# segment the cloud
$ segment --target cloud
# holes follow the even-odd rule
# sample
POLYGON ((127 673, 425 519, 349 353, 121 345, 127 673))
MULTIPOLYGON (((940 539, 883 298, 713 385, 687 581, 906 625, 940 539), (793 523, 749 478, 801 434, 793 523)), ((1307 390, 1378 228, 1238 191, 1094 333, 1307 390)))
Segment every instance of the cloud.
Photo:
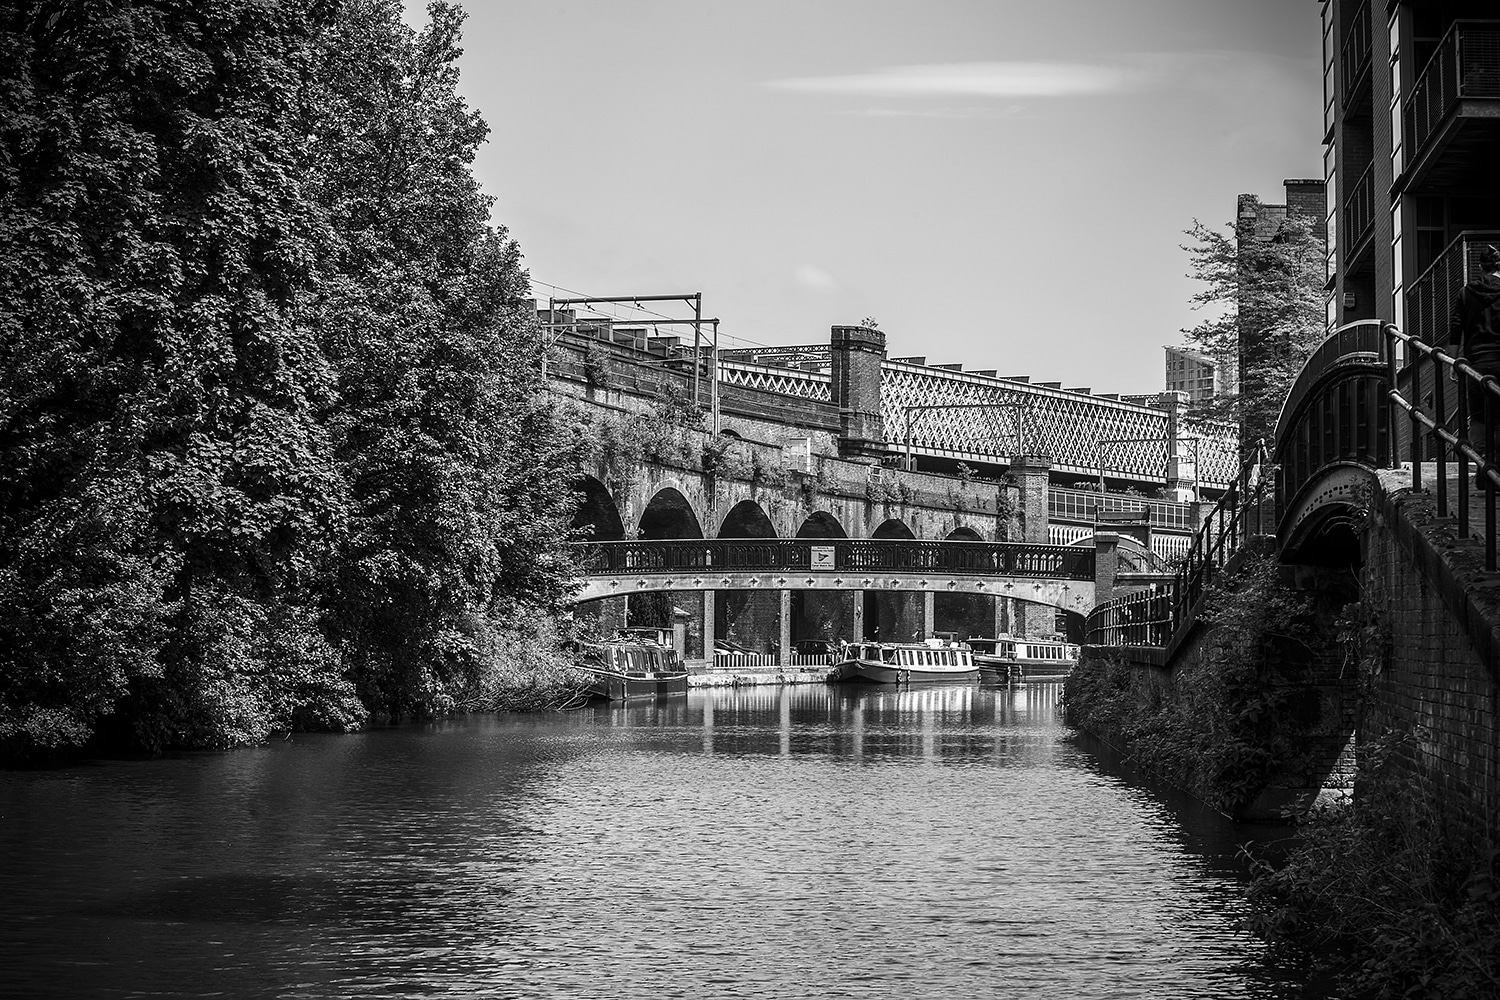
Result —
POLYGON ((871 118, 894 117, 938 118, 943 119, 999 119, 1012 118, 1021 114, 1024 110, 1019 104, 1000 107, 976 106, 924 108, 892 108, 884 107, 868 108, 846 111, 845 114, 871 118))
POLYGON ((820 268, 809 264, 798 267, 794 275, 796 282, 805 287, 817 290, 829 290, 835 288, 837 283, 832 275, 820 268))
POLYGON ((1121 67, 1057 62, 985 62, 886 67, 867 74, 786 79, 766 82, 765 86, 807 92, 894 97, 956 96, 1017 98, 1024 97, 1057 97, 1116 92, 1135 86, 1140 72, 1121 67))

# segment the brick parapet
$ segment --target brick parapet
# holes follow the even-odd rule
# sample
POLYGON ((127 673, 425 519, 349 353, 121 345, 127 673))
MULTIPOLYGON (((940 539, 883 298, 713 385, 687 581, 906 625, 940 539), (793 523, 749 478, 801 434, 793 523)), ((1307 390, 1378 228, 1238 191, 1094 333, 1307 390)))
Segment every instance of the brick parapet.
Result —
POLYGON ((1440 798, 1474 826, 1492 831, 1500 808, 1500 745, 1496 739, 1500 708, 1500 577, 1484 572, 1480 545, 1457 538, 1455 520, 1437 517, 1431 495, 1404 487, 1407 479, 1395 472, 1382 472, 1372 507, 1373 524, 1366 534, 1364 582, 1380 638, 1366 704, 1363 736, 1369 741, 1389 734, 1405 738, 1393 759, 1439 792, 1440 798))

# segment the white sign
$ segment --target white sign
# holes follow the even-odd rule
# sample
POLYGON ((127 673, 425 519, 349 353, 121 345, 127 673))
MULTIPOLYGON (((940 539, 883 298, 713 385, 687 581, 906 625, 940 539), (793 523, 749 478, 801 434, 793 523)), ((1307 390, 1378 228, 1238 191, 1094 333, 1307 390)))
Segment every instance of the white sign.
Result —
POLYGON ((815 570, 834 570, 834 546, 813 545, 811 549, 811 568, 815 570))

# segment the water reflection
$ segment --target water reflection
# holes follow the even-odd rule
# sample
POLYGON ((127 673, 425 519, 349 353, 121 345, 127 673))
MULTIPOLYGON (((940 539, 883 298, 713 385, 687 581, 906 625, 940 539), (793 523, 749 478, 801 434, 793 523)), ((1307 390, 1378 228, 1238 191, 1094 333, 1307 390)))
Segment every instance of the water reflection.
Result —
POLYGON ((757 688, 693 691, 688 697, 547 716, 486 718, 343 737, 312 737, 243 752, 0 775, 0 948, 0 991, 29 996, 247 995, 756 996, 1288 997, 1305 995, 1268 972, 1234 924, 1241 907, 1232 843, 1244 832, 1176 809, 1070 740, 1058 717, 1056 684, 1016 688, 757 688))

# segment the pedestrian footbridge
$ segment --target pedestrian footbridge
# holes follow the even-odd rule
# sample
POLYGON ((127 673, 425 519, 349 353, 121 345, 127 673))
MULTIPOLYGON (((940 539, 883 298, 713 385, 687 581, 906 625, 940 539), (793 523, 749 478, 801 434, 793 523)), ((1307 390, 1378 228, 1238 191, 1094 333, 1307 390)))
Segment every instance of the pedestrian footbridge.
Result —
POLYGON ((585 601, 647 591, 784 590, 904 591, 975 594, 1018 599, 1084 614, 1095 605, 1095 549, 1034 543, 815 538, 739 539, 720 538, 624 541, 580 544, 576 549, 584 573, 576 600, 585 601))

